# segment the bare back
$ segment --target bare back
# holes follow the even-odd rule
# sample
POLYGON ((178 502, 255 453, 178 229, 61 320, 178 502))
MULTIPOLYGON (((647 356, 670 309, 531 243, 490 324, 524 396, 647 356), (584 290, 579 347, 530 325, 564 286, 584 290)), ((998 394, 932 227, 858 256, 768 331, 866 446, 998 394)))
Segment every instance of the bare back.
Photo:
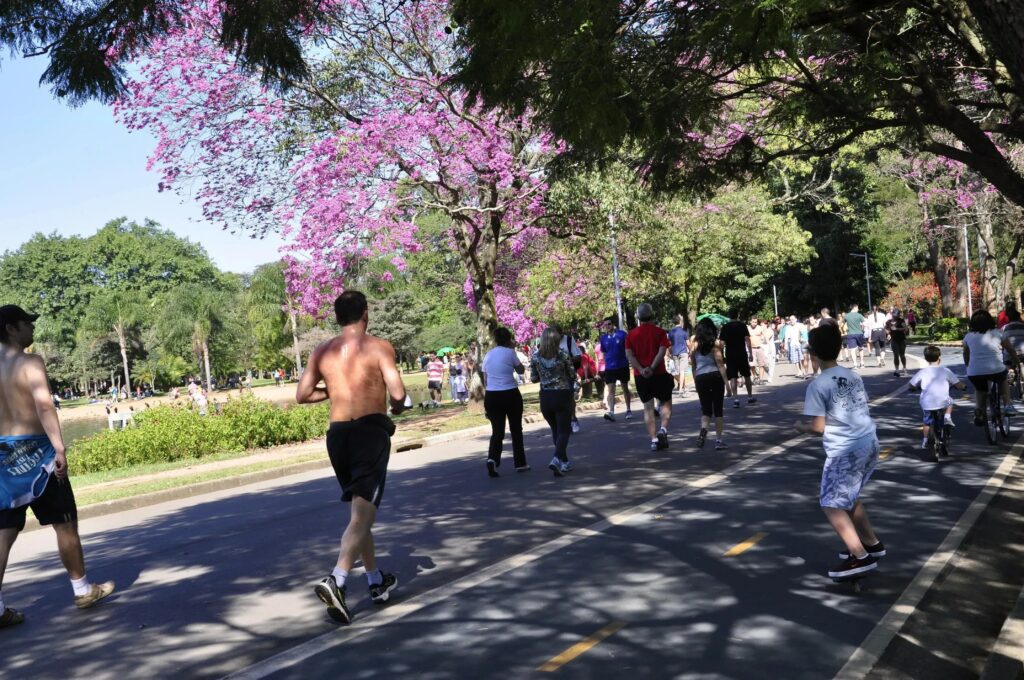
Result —
POLYGON ((302 381, 315 383, 322 379, 331 403, 331 421, 344 421, 356 419, 370 414, 387 412, 388 391, 396 399, 405 399, 404 388, 396 368, 394 351, 390 343, 374 336, 357 332, 344 332, 337 337, 318 347, 310 358, 310 363, 302 381))
POLYGON ((0 343, 0 435, 15 435, 44 434, 45 430, 39 418, 36 405, 36 397, 42 396, 34 393, 39 391, 41 385, 46 391, 46 398, 50 398, 42 358, 0 343))

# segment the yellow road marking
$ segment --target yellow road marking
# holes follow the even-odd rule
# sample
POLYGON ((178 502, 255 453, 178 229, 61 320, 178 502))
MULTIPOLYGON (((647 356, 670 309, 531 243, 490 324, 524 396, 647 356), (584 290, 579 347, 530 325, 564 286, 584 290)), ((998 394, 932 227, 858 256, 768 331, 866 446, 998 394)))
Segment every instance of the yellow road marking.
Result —
POLYGON ((627 622, 619 621, 614 621, 593 634, 582 640, 538 667, 537 671, 546 672, 553 672, 589 650, 605 639, 623 628, 627 622))
POLYGON ((746 540, 734 546, 723 554, 724 557, 730 557, 738 555, 744 552, 753 546, 765 537, 768 533, 758 532, 746 540))
POLYGON ((879 459, 883 460, 887 459, 890 455, 892 450, 891 448, 885 448, 880 452, 879 459))

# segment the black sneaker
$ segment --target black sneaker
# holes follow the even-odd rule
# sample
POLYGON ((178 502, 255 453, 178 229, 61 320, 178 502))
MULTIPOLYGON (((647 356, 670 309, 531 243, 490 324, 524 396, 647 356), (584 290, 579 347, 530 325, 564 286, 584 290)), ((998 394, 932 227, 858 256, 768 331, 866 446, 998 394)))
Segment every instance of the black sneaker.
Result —
POLYGON ((747 398, 747 403, 750 404, 754 404, 757 402, 757 398, 752 396, 747 398))
MULTIPOLYGON (((880 541, 872 546, 864 546, 867 551, 869 556, 877 559, 887 555, 886 549, 883 543, 880 541)), ((849 558, 849 553, 845 550, 838 553, 839 558, 844 560, 849 558)))
POLYGON ((345 588, 339 588, 333 575, 330 575, 323 579, 320 583, 315 586, 314 591, 318 598, 327 606, 327 610, 330 617, 337 622, 342 623, 350 623, 351 619, 351 614, 345 603, 345 588))
POLYGON ((739 399, 734 399, 734 408, 740 408, 740 403, 739 399))
POLYGON ((664 428, 660 428, 657 433, 657 447, 659 450, 663 449, 667 449, 669 446, 669 442, 667 432, 664 428))
POLYGON ((396 576, 390 573, 384 573, 381 584, 370 585, 369 590, 371 600, 375 603, 383 603, 388 601, 390 596, 390 592, 396 587, 398 582, 396 576))
POLYGON ((697 444, 698 448, 703 448, 707 435, 707 431, 705 428, 701 428, 697 440, 697 444))
POLYGON ((515 469, 517 473, 522 473, 527 472, 531 470, 531 467, 528 465, 524 465, 522 466, 517 466, 515 469))
POLYGON ((491 459, 487 459, 486 463, 488 474, 491 478, 495 478, 499 477, 499 475, 495 461, 491 459))
POLYGON ((615 416, 608 412, 605 412, 603 416, 603 417, 606 421, 615 422, 615 416))
POLYGON ((831 567, 828 572, 829 577, 835 579, 848 579, 873 570, 877 569, 877 565, 878 559, 867 554, 864 558, 857 558, 853 556, 849 556, 831 567))

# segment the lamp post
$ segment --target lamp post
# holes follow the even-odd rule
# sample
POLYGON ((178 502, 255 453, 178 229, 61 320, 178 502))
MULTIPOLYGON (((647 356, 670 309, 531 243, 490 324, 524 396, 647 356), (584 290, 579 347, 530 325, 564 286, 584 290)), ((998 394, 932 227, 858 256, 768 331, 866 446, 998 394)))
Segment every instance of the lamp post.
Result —
POLYGON ((622 306, 620 284, 618 265, 615 226, 615 214, 610 212, 608 216, 611 234, 611 244, 613 259, 613 272, 614 290, 619 329, 625 329, 624 318, 622 306))
POLYGON ((870 277, 868 260, 870 256, 866 253, 851 253, 851 257, 863 257, 864 261, 866 286, 867 288, 868 310, 873 310, 872 302, 871 298, 870 277))
MULTIPOLYGON (((967 224, 961 225, 963 231, 964 249, 964 260, 968 309, 968 319, 973 315, 973 302, 971 290, 970 264, 969 263, 970 257, 967 224)), ((957 225, 937 225, 943 229, 957 229, 957 225)))

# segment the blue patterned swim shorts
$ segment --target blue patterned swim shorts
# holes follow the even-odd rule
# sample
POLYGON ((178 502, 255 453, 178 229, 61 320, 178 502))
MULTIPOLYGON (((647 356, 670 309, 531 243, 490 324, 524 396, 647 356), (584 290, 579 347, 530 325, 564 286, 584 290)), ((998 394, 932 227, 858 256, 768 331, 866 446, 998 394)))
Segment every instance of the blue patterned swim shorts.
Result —
POLYGON ((826 459, 822 473, 820 489, 820 507, 836 508, 846 510, 852 510, 863 488, 876 468, 879 455, 879 444, 875 439, 870 445, 848 453, 826 459))

